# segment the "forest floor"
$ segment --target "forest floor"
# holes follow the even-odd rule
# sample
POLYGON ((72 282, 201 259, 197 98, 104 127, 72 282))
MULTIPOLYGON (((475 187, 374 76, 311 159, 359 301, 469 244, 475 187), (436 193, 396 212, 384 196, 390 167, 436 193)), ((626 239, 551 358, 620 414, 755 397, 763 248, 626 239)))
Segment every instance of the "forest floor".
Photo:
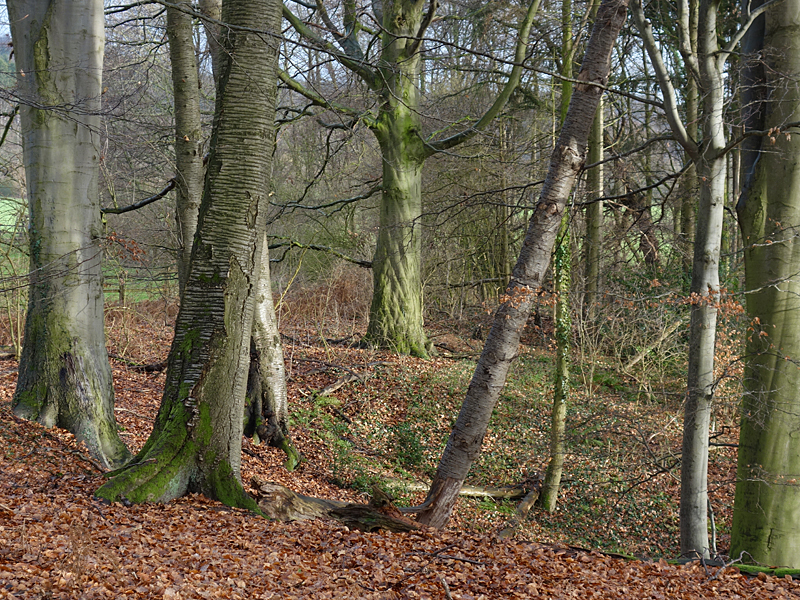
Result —
MULTIPOLYGON (((800 585, 787 577, 743 575, 733 567, 722 568, 695 563, 677 567, 664 559, 677 557, 677 456, 680 446, 679 403, 660 396, 598 364, 591 370, 589 392, 578 384, 569 417, 570 452, 558 509, 552 515, 535 508, 513 540, 500 540, 496 535, 515 508, 515 500, 462 499, 447 530, 406 533, 362 533, 332 521, 272 522, 193 494, 165 505, 107 506, 92 496, 104 479, 101 471, 69 433, 16 419, 9 410, 18 368, 14 360, 0 361, 0 598, 379 598, 800 598, 800 585)), ((247 486, 253 476, 283 484, 301 494, 353 502, 367 502, 366 492, 375 482, 395 496, 398 505, 419 503, 423 495, 410 489, 412 482, 429 480, 463 396, 480 343, 455 326, 430 332, 440 352, 438 358, 423 360, 346 347, 347 327, 326 328, 287 318, 283 328, 294 441, 306 459, 295 473, 285 472, 279 451, 244 440, 242 478, 247 486), (318 392, 330 384, 343 385, 324 397, 318 392)), ((532 342, 539 333, 532 332, 511 377, 468 483, 486 486, 529 485, 546 466, 550 362, 548 352, 532 342)), ((146 440, 160 401, 164 373, 136 371, 125 361, 113 360, 117 415, 123 441, 135 452, 146 440)), ((109 352, 141 364, 164 361, 171 335, 170 312, 109 310, 109 352)), ((712 455, 710 468, 720 554, 725 554, 732 503, 733 449, 722 445, 712 455)), ((735 441, 735 432, 720 413, 719 441, 735 441)))

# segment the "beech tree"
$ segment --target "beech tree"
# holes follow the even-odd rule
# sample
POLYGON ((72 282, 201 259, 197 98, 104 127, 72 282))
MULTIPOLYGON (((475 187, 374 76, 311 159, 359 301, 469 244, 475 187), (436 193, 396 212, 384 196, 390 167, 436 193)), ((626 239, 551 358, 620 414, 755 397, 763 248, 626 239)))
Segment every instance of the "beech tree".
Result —
POLYGON ((104 44, 103 4, 100 0, 12 0, 7 3, 18 72, 24 159, 30 220, 30 271, 29 302, 16 391, 13 401, 15 415, 34 420, 46 426, 60 426, 74 433, 104 467, 115 467, 126 461, 130 455, 118 436, 113 409, 113 387, 105 343, 100 239, 101 231, 98 186, 100 157, 99 134, 104 44))
POLYGON ((305 41, 326 52, 360 78, 377 99, 377 111, 355 109, 327 100, 317 92, 282 74, 282 79, 286 85, 318 106, 340 112, 350 120, 364 122, 374 134, 382 153, 382 178, 378 237, 373 260, 373 295, 365 342, 401 353, 424 357, 428 356, 428 343, 423 328, 421 262, 421 196, 422 168, 427 158, 463 143, 487 127, 503 109, 520 80, 533 18, 539 6, 539 0, 531 1, 520 27, 512 67, 505 85, 487 112, 469 128, 444 139, 423 136, 420 112, 420 70, 425 36, 437 13, 438 1, 431 0, 426 10, 424 0, 388 0, 373 3, 373 16, 380 26, 379 52, 372 66, 369 54, 359 41, 359 32, 365 31, 354 2, 344 2, 343 28, 337 27, 321 1, 314 8, 335 40, 335 44, 321 36, 285 6, 284 17, 305 41))
POLYGON ((178 236, 178 270, 179 292, 183 292, 187 280, 193 238, 197 225, 197 218, 203 183, 202 126, 200 111, 200 91, 197 60, 193 38, 194 31, 193 18, 189 10, 192 5, 188 2, 179 2, 167 8, 167 36, 169 44, 174 103, 175 135, 176 201, 176 216, 178 236))
POLYGON ((680 115, 675 87, 653 32, 652 23, 646 17, 641 0, 632 0, 632 15, 655 73, 664 100, 663 107, 673 135, 695 165, 700 188, 695 227, 694 253, 692 267, 689 352, 681 469, 681 553, 687 556, 710 556, 707 521, 708 499, 707 473, 710 417, 716 382, 714 372, 717 307, 720 292, 719 267, 725 201, 727 140, 724 119, 724 71, 726 63, 748 29, 765 7, 745 7, 742 26, 722 46, 718 33, 719 3, 715 0, 700 0, 696 44, 690 26, 693 20, 689 0, 678 2, 678 49, 690 76, 695 79, 702 98, 700 113, 701 140, 695 140, 680 115))
POLYGON ((262 258, 274 130, 277 54, 280 40, 279 19, 280 5, 272 0, 232 0, 223 4, 222 19, 227 25, 222 41, 222 68, 217 97, 208 168, 188 276, 169 356, 164 394, 152 434, 136 458, 97 491, 97 496, 114 501, 167 501, 194 489, 229 505, 258 510, 243 488, 240 479, 241 441, 251 333, 262 258))
POLYGON ((560 225, 566 202, 585 161, 589 134, 601 96, 609 77, 611 50, 627 15, 627 0, 604 0, 600 6, 579 74, 566 117, 551 157, 548 173, 529 225, 510 283, 495 314, 493 324, 476 367, 460 412, 449 438, 425 502, 418 509, 420 522, 438 528, 444 527, 448 521, 466 475, 479 453, 491 415, 506 380, 509 368, 518 351, 521 334, 529 316, 536 292, 541 287, 560 225))
POLYGON ((800 10, 800 0, 786 0, 771 7, 752 29, 745 45, 743 113, 748 139, 743 157, 745 180, 737 211, 744 241, 747 309, 753 330, 748 334, 734 512, 730 555, 761 563, 800 567, 800 531, 797 526, 800 503, 800 485, 796 479, 800 470, 800 445, 795 437, 800 425, 800 401, 797 395, 800 379, 797 358, 800 354, 799 322, 800 314, 800 282, 797 278, 800 216, 800 190, 796 184, 800 173, 800 138, 797 134, 800 117, 800 40, 796 31, 800 10))
MULTIPOLYGON (((200 150, 202 133, 199 100, 199 81, 195 47, 193 39, 193 10, 188 2, 167 7, 167 25, 174 95, 176 174, 177 187, 176 206, 179 245, 178 252, 178 265, 179 287, 182 293, 187 278, 193 239, 196 229, 204 179, 203 158, 200 150)), ((261 274, 257 286, 250 354, 251 358, 247 385, 244 433, 258 442, 262 440, 283 450, 287 456, 286 466, 291 471, 302 459, 292 443, 288 428, 288 406, 282 350, 271 290, 268 246, 266 242, 262 249, 261 274)), ((203 13, 208 47, 211 55, 215 86, 219 84, 221 49, 219 45, 221 6, 219 0, 205 0, 200 7, 203 13)))

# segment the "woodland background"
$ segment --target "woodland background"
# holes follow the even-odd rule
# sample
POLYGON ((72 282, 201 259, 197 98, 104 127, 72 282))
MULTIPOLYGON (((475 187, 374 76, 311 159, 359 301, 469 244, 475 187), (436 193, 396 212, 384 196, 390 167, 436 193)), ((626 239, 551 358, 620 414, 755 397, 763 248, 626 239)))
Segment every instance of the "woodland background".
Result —
MULTIPOLYGON (((662 562, 622 562, 614 553, 655 560, 678 556, 679 473, 686 376, 694 204, 698 187, 685 174, 685 151, 669 137, 666 117, 652 106, 663 100, 638 35, 626 25, 613 52, 611 89, 604 97, 604 174, 600 190, 582 180, 572 197, 560 244, 567 249, 568 287, 558 290, 552 272, 539 294, 516 361, 467 484, 529 489, 547 469, 557 341, 555 307, 560 301, 571 315, 565 473, 556 511, 534 510, 510 543, 495 539, 520 499, 462 498, 447 533, 365 535, 328 523, 282 525, 260 521, 195 496, 167 506, 106 507, 91 498, 101 474, 71 435, 20 421, 9 413, 25 315, 28 262, 24 177, 14 98, 13 58, 6 39, 0 69, 7 123, 0 152, 2 282, 0 343, 4 345, 0 516, 3 593, 26 597, 66 594, 183 597, 300 597, 304 594, 369 597, 624 596, 631 594, 781 597, 798 593, 790 578, 746 579, 737 572, 699 565, 677 569, 662 562), (587 283, 588 205, 602 206, 599 277, 587 283), (187 528, 176 513, 193 515, 187 528)), ((576 45, 585 42, 589 6, 543 3, 535 21, 522 80, 502 114, 469 143, 427 161, 422 182, 423 297, 426 333, 435 352, 426 359, 349 346, 366 332, 372 285, 369 268, 377 237, 377 189, 382 157, 367 128, 330 110, 305 119, 303 98, 281 86, 269 230, 272 284, 286 362, 292 435, 305 459, 297 473, 285 473, 278 450, 244 442, 243 481, 257 475, 310 495, 356 501, 378 484, 404 506, 422 501, 415 483, 427 483, 433 475, 520 245, 562 120, 564 31, 574 31, 576 45)), ((145 442, 157 410, 177 303, 175 207, 169 196, 133 212, 103 216, 107 344, 114 367, 117 419, 124 442, 134 451, 145 442)), ((100 200, 103 207, 123 207, 160 192, 175 172, 172 86, 162 5, 107 6, 100 200)), ((499 93, 524 6, 511 2, 446 2, 428 37, 443 41, 426 52, 420 85, 426 131, 446 131, 481 115, 499 93)), ((745 342, 754 325, 745 314, 742 243, 733 209, 740 192, 741 160, 735 148, 727 156, 709 478, 714 554, 725 557, 730 539, 745 342)), ((280 68, 337 103, 368 104, 363 85, 318 49, 299 43, 287 28, 280 68)), ((195 31, 206 136, 213 116, 214 87, 205 35, 199 21, 195 31)), ((741 127, 738 65, 734 57, 725 74, 725 126, 733 133, 741 127)), ((722 6, 722 30, 733 30, 740 15, 736 6, 722 6)), ((669 38, 670 6, 661 6, 658 34, 669 38)), ((687 82, 678 58, 669 67, 677 82, 687 82)))

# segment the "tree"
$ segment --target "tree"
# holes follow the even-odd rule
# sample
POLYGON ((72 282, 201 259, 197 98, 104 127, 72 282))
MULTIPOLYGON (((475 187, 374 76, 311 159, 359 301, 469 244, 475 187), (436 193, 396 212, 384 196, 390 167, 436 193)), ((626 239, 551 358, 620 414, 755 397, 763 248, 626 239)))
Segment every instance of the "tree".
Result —
MULTIPOLYGON (((193 35, 193 20, 190 3, 167 7, 167 30, 169 42, 174 95, 176 174, 177 186, 176 211, 179 239, 178 273, 180 292, 184 289, 188 273, 193 237, 196 231, 199 205, 203 187, 204 173, 201 151, 202 124, 200 112, 198 71, 193 35)), ((288 429, 288 407, 282 349, 271 290, 268 247, 265 240, 262 252, 261 273, 257 287, 250 354, 251 358, 247 388, 245 418, 245 434, 257 440, 261 439, 283 450, 287 455, 286 467, 292 470, 300 461, 300 455, 292 444, 288 429)), ((205 16, 213 20, 204 20, 209 49, 211 54, 215 86, 219 84, 220 70, 219 21, 221 6, 218 1, 205 0, 201 7, 205 16)))
POLYGON ((151 436, 135 459, 98 490, 97 495, 108 500, 167 501, 194 489, 230 505, 258 510, 241 485, 240 469, 245 387, 249 362, 250 339, 263 247, 273 141, 277 56, 279 44, 279 4, 270 0, 232 0, 223 5, 223 21, 228 25, 223 40, 224 53, 222 75, 219 83, 208 168, 189 273, 175 329, 162 402, 151 436))
POLYGON ((8 5, 17 64, 19 93, 23 99, 21 113, 24 157, 30 218, 30 289, 18 383, 13 402, 15 414, 48 426, 60 426, 74 433, 102 465, 114 468, 127 460, 129 453, 119 438, 113 410, 113 387, 104 338, 100 211, 98 188, 100 151, 98 135, 104 46, 103 5, 100 0, 67 2, 11 0, 8 5))
POLYGON ((365 29, 358 20, 354 2, 344 2, 343 29, 336 28, 321 1, 315 6, 340 48, 322 38, 286 7, 283 14, 298 34, 317 47, 326 51, 360 78, 378 100, 377 113, 352 109, 330 102, 314 91, 304 87, 284 74, 281 79, 293 90, 319 106, 341 112, 354 122, 363 120, 375 135, 382 155, 382 180, 378 237, 373 262, 373 295, 368 326, 364 341, 373 345, 390 348, 399 353, 428 357, 428 344, 423 328, 420 230, 422 211, 421 199, 422 167, 427 158, 461 144, 486 128, 501 111, 519 82, 533 19, 540 1, 532 0, 520 27, 512 68, 505 86, 485 114, 470 128, 444 139, 426 139, 422 134, 419 88, 424 36, 436 16, 438 1, 431 0, 426 11, 423 0, 393 0, 373 4, 376 19, 381 25, 379 57, 372 68, 358 40, 359 31, 365 29))
POLYGON ((795 438, 800 424, 800 406, 797 395, 800 379, 797 359, 799 355, 800 283, 797 279, 800 217, 800 191, 796 183, 800 173, 800 140, 796 134, 800 110, 798 79, 800 72, 800 45, 795 26, 800 4, 799 0, 786 0, 770 8, 749 34, 745 48, 743 116, 749 138, 743 158, 745 179, 737 210, 745 247, 745 267, 748 313, 753 329, 748 333, 732 537, 730 554, 763 563, 800 567, 800 532, 796 526, 800 504, 800 486, 796 480, 800 467, 800 446, 795 438))
POLYGON ((673 135, 694 163, 700 183, 700 192, 695 227, 694 257, 692 267, 689 356, 682 451, 681 478, 681 553, 688 556, 709 556, 707 471, 710 415, 716 382, 714 372, 717 307, 720 292, 719 267, 725 198, 727 148, 724 121, 724 69, 727 60, 754 19, 763 11, 763 7, 746 10, 741 28, 721 47, 718 34, 719 3, 715 0, 700 0, 696 52, 693 51, 691 28, 690 0, 683 0, 678 5, 679 50, 688 73, 696 79, 702 98, 701 120, 702 141, 694 141, 680 117, 675 89, 654 35, 651 22, 646 19, 641 0, 633 0, 632 14, 655 72, 664 100, 663 106, 673 135))
POLYGON ((532 302, 543 281, 568 197, 585 161, 589 132, 609 74, 611 50, 627 13, 627 0, 604 0, 598 10, 597 16, 587 48, 566 118, 551 156, 548 174, 529 225, 518 260, 512 274, 512 280, 495 314, 492 327, 475 370, 460 412, 449 438, 427 497, 419 511, 419 522, 438 528, 443 527, 448 521, 462 484, 472 464, 478 455, 493 410, 506 379, 509 368, 518 351, 520 336, 530 314, 532 302))
POLYGON ((200 90, 195 48, 193 40, 194 26, 189 1, 167 7, 167 35, 169 43, 174 103, 175 134, 176 202, 176 215, 178 235, 178 270, 179 292, 183 292, 187 280, 193 238, 197 224, 197 218, 203 183, 202 126, 200 111, 200 90))

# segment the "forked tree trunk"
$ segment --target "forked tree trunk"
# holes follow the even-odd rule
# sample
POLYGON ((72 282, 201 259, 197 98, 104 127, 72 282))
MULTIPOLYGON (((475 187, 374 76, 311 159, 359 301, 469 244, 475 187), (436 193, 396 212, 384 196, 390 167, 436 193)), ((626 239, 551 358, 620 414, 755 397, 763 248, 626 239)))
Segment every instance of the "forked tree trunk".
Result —
MULTIPOLYGON (((191 15, 171 5, 167 10, 172 74, 175 102, 177 204, 176 211, 181 247, 177 262, 181 295, 188 277, 189 262, 204 180, 200 141, 202 137, 198 77, 191 15)), ((247 388, 244 433, 257 441, 260 437, 272 445, 282 449, 287 455, 286 468, 292 471, 300 461, 300 455, 291 442, 288 427, 288 406, 282 350, 271 292, 268 249, 265 239, 263 250, 251 341, 251 358, 247 388)), ((203 13, 215 21, 204 21, 207 39, 213 62, 213 73, 216 87, 220 73, 221 49, 219 45, 220 27, 214 22, 220 19, 221 4, 219 0, 206 0, 199 5, 203 13)), ((270 29, 276 29, 280 23, 273 23, 270 29)), ((189 9, 191 5, 185 4, 183 9, 189 9)))
POLYGON ((493 410, 506 379, 511 362, 517 355, 520 336, 529 316, 534 295, 541 285, 552 251, 566 202, 585 160, 588 135, 603 90, 589 83, 607 84, 611 51, 627 12, 627 0, 604 0, 599 9, 578 79, 584 83, 576 85, 566 118, 551 158, 548 174, 525 237, 520 255, 513 271, 511 283, 495 316, 493 325, 476 368, 459 415, 450 436, 419 519, 423 523, 439 528, 444 527, 448 521, 462 484, 472 464, 477 457, 493 410))
MULTIPOLYGON (((796 361, 800 353, 800 282, 797 278, 800 216, 800 135, 782 132, 762 141, 764 151, 751 145, 743 158, 751 168, 737 209, 745 245, 747 309, 754 330, 748 336, 736 488, 731 545, 731 555, 760 563, 800 568, 800 482, 800 443, 796 437, 800 427, 800 370, 796 361)), ((800 120, 800 93, 797 88, 800 71, 800 39, 797 35, 797 24, 800 17, 800 0, 786 0, 767 10, 765 30, 753 30, 746 60, 767 59, 767 68, 760 71, 754 90, 769 91, 769 101, 750 95, 745 120, 748 129, 765 130, 800 120), (764 109, 764 113, 753 114, 754 108, 764 109)))
POLYGON ((281 32, 269 26, 277 22, 280 4, 274 0, 232 0, 223 6, 223 18, 229 25, 224 42, 226 50, 216 106, 207 177, 189 273, 169 357, 164 394, 152 434, 136 458, 97 491, 97 495, 108 500, 153 501, 164 502, 194 490, 228 504, 258 510, 243 488, 240 479, 241 447, 245 390, 249 361, 250 338, 261 257, 268 198, 276 90, 276 56, 281 32), (254 31, 275 31, 270 35, 254 31))
POLYGON ((8 1, 20 91, 23 147, 30 218, 30 277, 29 300, 18 382, 13 402, 15 414, 50 427, 61 426, 86 443, 91 454, 106 467, 116 467, 130 456, 118 436, 113 410, 113 389, 104 336, 100 207, 98 192, 100 149, 98 133, 104 44, 103 5, 100 0, 61 2, 42 0, 8 1))
POLYGON ((202 128, 199 99, 200 94, 198 71, 193 36, 193 17, 182 9, 191 9, 191 2, 182 2, 177 6, 167 6, 167 32, 170 54, 174 101, 176 171, 176 216, 179 243, 177 264, 178 270, 179 290, 182 295, 187 280, 193 237, 197 227, 197 216, 203 190, 202 128))

